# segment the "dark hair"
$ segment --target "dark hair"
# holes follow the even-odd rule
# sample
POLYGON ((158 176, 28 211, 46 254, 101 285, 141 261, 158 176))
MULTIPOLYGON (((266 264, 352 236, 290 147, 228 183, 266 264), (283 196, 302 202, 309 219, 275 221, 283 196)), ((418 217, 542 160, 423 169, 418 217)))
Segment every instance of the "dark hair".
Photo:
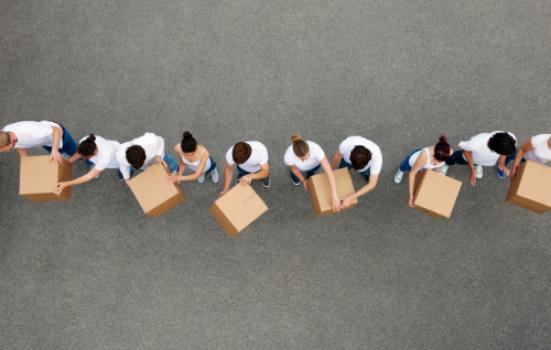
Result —
POLYGON ((435 145, 434 150, 434 158, 437 160, 442 162, 451 157, 451 147, 447 141, 446 135, 442 134, 439 138, 438 143, 435 145))
POLYGON ((127 160, 134 169, 140 169, 143 165, 145 161, 146 157, 145 151, 141 146, 137 145, 134 145, 127 148, 126 153, 126 158, 127 160))
POLYGON ((295 133, 292 137, 292 143, 293 151, 296 156, 301 157, 305 156, 309 151, 309 146, 307 142, 302 139, 300 135, 296 134, 295 133))
POLYGON ((234 145, 232 152, 232 157, 234 161, 238 164, 242 164, 246 162, 249 158, 252 152, 251 146, 248 143, 244 142, 239 142, 234 145))
POLYGON ((97 146, 95 142, 96 138, 94 134, 90 134, 86 139, 79 143, 77 151, 79 154, 85 157, 89 157, 93 156, 93 155, 97 149, 97 146))
POLYGON ((195 139, 189 131, 185 131, 183 134, 183 137, 180 144, 182 152, 186 153, 190 153, 195 151, 197 147, 197 143, 195 139))
POLYGON ((355 146, 350 155, 350 160, 352 164, 352 166, 355 170, 359 170, 365 168, 368 164, 371 159, 372 155, 371 151, 366 148, 366 147, 360 145, 356 146, 355 146))
POLYGON ((501 155, 509 155, 513 154, 516 148, 516 141, 509 133, 505 132, 498 132, 493 135, 490 139, 488 143, 488 147, 493 151, 501 155))

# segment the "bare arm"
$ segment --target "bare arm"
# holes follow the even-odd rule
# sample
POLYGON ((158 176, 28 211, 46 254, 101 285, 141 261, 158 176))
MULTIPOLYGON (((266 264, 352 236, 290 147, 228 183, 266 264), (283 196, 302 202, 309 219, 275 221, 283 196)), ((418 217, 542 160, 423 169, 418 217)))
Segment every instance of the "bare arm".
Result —
POLYGON ((65 188, 69 187, 86 183, 90 181, 96 177, 101 173, 101 171, 94 168, 84 175, 70 181, 62 182, 58 183, 56 191, 56 194, 60 194, 65 188))
POLYGON ((340 210, 341 206, 340 200, 338 196, 336 185, 336 182, 334 174, 330 164, 326 157, 324 157, 320 162, 321 165, 328 177, 329 182, 332 195, 332 204, 333 212, 337 212, 340 210))
POLYGON ((353 194, 349 196, 352 199, 356 199, 364 195, 373 190, 376 186, 378 182, 379 175, 372 175, 371 174, 369 183, 366 184, 353 194))
POLYGON ((475 186, 476 182, 476 175, 473 158, 472 156, 472 152, 468 151, 464 151, 463 153, 468 163, 468 164, 470 171, 470 182, 472 186, 475 186))
POLYGON ((294 165, 293 165, 291 166, 290 167, 290 171, 298 178, 301 183, 304 183, 305 181, 305 179, 303 175, 299 169, 294 165))
POLYGON ((534 149, 534 147, 530 139, 529 141, 525 143, 522 147, 520 147, 515 157, 514 162, 512 166, 511 180, 513 179, 516 174, 518 167, 520 164, 526 152, 527 152, 534 149))
POLYGON ((342 159, 343 155, 338 151, 336 151, 333 156, 331 164, 332 169, 336 169, 339 165, 342 159))
POLYGON ((28 150, 26 149, 21 148, 17 148, 16 150, 20 157, 27 157, 28 155, 28 150))
POLYGON ((54 160, 58 162, 60 164, 62 163, 63 159, 59 152, 60 147, 60 143, 62 135, 62 130, 58 127, 56 127, 52 126, 53 133, 53 137, 52 148, 50 155, 50 160, 54 160))
POLYGON ((229 190, 233 176, 233 174, 234 166, 232 165, 226 164, 224 171, 224 188, 221 194, 223 194, 229 190))
POLYGON ((194 173, 190 175, 184 176, 180 176, 180 180, 185 181, 193 181, 198 179, 203 173, 207 162, 209 158, 209 152, 205 151, 201 158, 200 164, 194 173))
POLYGON ((76 153, 72 156, 69 158, 68 162, 72 164, 76 161, 81 158, 81 156, 78 152, 76 153))
POLYGON ((249 174, 251 180, 259 180, 265 178, 269 176, 269 163, 266 163, 261 165, 261 170, 255 173, 249 174))

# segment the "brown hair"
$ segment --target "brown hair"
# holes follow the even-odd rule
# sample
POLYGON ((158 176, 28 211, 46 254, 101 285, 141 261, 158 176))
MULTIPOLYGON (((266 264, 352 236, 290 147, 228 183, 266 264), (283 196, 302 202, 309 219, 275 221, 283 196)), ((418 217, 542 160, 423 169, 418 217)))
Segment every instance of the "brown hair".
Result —
POLYGON ((441 135, 438 142, 435 146, 434 151, 434 156, 436 160, 440 161, 444 161, 449 158, 451 157, 450 152, 451 152, 451 148, 449 144, 445 135, 441 133, 441 135))
POLYGON ((9 144, 10 144, 10 140, 9 133, 4 131, 0 131, 0 147, 3 147, 9 144))
POLYGON ((250 157, 252 152, 251 146, 248 143, 244 142, 239 142, 234 145, 232 152, 232 157, 234 161, 238 164, 242 164, 246 162, 250 157))
POLYGON ((363 146, 359 145, 355 146, 350 155, 350 160, 352 164, 352 167, 356 170, 360 170, 366 167, 370 161, 372 156, 372 154, 370 150, 363 146))
POLYGON ((296 156, 301 157, 305 156, 310 151, 309 148, 308 143, 302 139, 300 135, 296 134, 294 134, 291 139, 292 139, 292 143, 293 151, 294 152, 296 156))

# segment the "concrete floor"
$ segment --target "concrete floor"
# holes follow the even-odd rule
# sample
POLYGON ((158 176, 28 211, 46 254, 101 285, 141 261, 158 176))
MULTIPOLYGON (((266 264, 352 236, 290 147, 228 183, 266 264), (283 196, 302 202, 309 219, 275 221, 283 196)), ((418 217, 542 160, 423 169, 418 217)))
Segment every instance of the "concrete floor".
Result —
MULTIPOLYGON (((444 130, 454 144, 479 132, 508 128, 524 141, 531 135, 551 131, 551 3, 547 0, 368 0, 332 1, 94 0, 0 0, 0 124, 27 119, 61 120, 78 138, 90 132, 124 142, 149 130, 164 136, 170 148, 187 128, 210 149, 221 164, 226 147, 241 139, 259 139, 267 144, 272 158, 273 190, 257 188, 271 210, 236 239, 229 239, 207 212, 221 186, 185 184, 186 202, 157 220, 144 217, 128 189, 119 183, 114 172, 103 174, 101 180, 75 189, 71 203, 32 203, 18 197, 18 159, 16 154, 0 154, 0 349, 449 349, 550 349, 551 345, 551 216, 540 216, 504 203, 507 181, 500 181, 489 170, 475 189, 468 185, 466 168, 453 168, 449 174, 465 183, 451 220, 436 220, 406 207, 406 185, 396 186, 391 177, 400 159, 412 148, 432 144, 444 130), (314 219, 307 194, 291 185, 281 159, 294 131, 319 142, 330 155, 345 136, 361 134, 380 144, 384 155, 383 177, 376 191, 363 198, 357 208, 329 218, 314 219)), ((85 172, 79 164, 74 173, 85 172)))

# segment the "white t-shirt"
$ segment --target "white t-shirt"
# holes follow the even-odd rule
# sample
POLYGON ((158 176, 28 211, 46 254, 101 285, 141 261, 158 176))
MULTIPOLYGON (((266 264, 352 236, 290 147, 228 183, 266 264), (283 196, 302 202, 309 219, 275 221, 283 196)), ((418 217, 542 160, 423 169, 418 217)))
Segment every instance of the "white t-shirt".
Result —
POLYGON ((435 165, 432 161, 432 157, 430 147, 426 147, 422 149, 421 149, 410 156, 409 160, 409 164, 412 168, 413 167, 422 152, 424 152, 427 159, 425 163, 422 168, 423 169, 435 169, 441 167, 446 163, 442 161, 436 164, 435 165))
POLYGON ((321 160, 325 157, 325 154, 321 147, 316 143, 311 141, 306 141, 309 147, 309 156, 304 162, 294 153, 292 144, 290 145, 284 155, 284 163, 288 166, 296 166, 299 170, 304 171, 308 171, 320 165, 321 160))
POLYGON ((525 159, 537 162, 543 164, 551 160, 551 150, 549 147, 548 143, 551 138, 551 134, 539 134, 531 138, 531 142, 534 148, 534 149, 529 151, 525 153, 524 157, 525 159))
POLYGON ((357 171, 361 172, 365 172, 369 167, 372 175, 378 175, 381 171, 383 160, 381 151, 378 145, 371 141, 363 137, 359 136, 350 136, 340 143, 339 147, 339 151, 343 156, 344 160, 349 164, 351 164, 350 157, 351 153, 356 146, 363 146, 371 152, 372 156, 370 161, 367 166, 357 171))
MULTIPOLYGON (((261 165, 267 164, 269 159, 267 149, 265 145, 258 141, 246 141, 246 143, 250 145, 251 149, 251 154, 249 158, 245 163, 236 165, 242 169, 250 173, 255 173, 261 170, 261 165)), ((230 165, 234 165, 235 163, 232 156, 233 146, 231 146, 228 150, 226 154, 226 162, 230 165)))
POLYGON ((162 158, 164 157, 164 140, 163 138, 152 133, 145 133, 143 136, 136 138, 131 141, 121 144, 116 154, 117 161, 119 164, 119 168, 125 180, 130 179, 130 170, 131 166, 126 159, 126 152, 128 148, 134 145, 140 146, 145 150, 146 158, 141 169, 144 169, 151 165, 155 162, 155 157, 158 156, 162 158))
MULTIPOLYGON (((61 125, 48 121, 42 121, 38 122, 32 121, 22 121, 6 125, 2 130, 6 132, 12 132, 17 136, 17 141, 14 147, 16 148, 27 149, 38 147, 47 146, 52 147, 53 141, 53 132, 52 127, 56 127, 62 130, 61 125)), ((59 148, 63 147, 62 139, 60 139, 59 148)))
MULTIPOLYGON (((458 146, 463 150, 472 152, 473 161, 475 165, 486 166, 492 166, 496 165, 500 156, 499 154, 491 150, 488 146, 488 141, 494 134, 504 132, 502 131, 496 131, 489 133, 481 133, 472 137, 472 138, 466 141, 461 141, 458 146)), ((511 133, 507 133, 510 135, 516 140, 515 135, 511 133)))
MULTIPOLYGON (((95 135, 95 143, 97 147, 97 154, 89 159, 94 165, 94 169, 101 171, 107 168, 111 169, 115 169, 120 167, 119 163, 116 156, 119 148, 121 146, 119 142, 111 140, 107 140, 100 136, 95 135)), ((83 137, 79 142, 79 143, 85 140, 88 137, 83 137)))

